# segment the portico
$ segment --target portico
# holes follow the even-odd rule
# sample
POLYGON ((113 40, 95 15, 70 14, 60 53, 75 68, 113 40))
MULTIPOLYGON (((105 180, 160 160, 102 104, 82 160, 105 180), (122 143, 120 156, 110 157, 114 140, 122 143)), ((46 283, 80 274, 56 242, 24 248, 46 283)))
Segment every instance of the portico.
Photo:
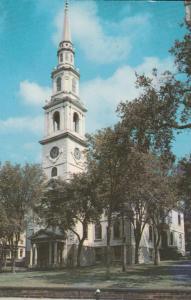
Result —
POLYGON ((62 267, 64 264, 64 253, 65 237, 63 234, 59 234, 49 230, 41 229, 30 237, 31 242, 30 263, 30 267, 33 268, 40 268, 59 267, 57 266, 62 267))

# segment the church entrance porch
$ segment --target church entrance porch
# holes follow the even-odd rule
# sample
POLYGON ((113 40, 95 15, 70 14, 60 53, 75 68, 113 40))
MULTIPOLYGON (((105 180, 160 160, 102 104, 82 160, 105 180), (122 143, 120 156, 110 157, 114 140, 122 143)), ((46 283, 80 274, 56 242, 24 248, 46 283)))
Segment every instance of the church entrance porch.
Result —
POLYGON ((34 268, 44 269, 51 268, 62 267, 64 263, 64 257, 63 253, 64 249, 65 239, 64 235, 55 233, 55 232, 50 231, 41 229, 30 237, 31 243, 30 259, 30 263, 29 267, 34 268))

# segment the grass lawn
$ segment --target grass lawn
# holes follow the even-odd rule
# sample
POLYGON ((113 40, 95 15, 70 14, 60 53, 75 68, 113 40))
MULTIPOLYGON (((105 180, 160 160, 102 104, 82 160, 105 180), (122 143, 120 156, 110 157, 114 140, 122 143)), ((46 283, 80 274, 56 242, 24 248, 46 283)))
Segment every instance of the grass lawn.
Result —
POLYGON ((123 273, 120 266, 112 266, 110 279, 106 279, 105 269, 103 266, 85 267, 77 269, 67 269, 56 271, 30 271, 14 273, 0 273, 0 287, 3 286, 51 287, 76 287, 115 288, 155 288, 159 289, 164 288, 191 288, 191 261, 179 261, 177 262, 163 262, 157 267, 150 264, 134 266, 129 266, 127 272, 123 273))

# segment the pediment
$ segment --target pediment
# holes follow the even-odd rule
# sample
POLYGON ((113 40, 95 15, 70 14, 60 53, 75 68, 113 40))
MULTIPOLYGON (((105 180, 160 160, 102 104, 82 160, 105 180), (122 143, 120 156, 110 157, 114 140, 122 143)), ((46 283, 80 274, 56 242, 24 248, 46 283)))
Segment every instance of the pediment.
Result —
POLYGON ((65 239, 65 238, 64 234, 59 234, 49 230, 41 229, 40 230, 36 232, 31 236, 30 235, 29 239, 34 241, 35 240, 50 240, 63 239, 61 240, 65 239))

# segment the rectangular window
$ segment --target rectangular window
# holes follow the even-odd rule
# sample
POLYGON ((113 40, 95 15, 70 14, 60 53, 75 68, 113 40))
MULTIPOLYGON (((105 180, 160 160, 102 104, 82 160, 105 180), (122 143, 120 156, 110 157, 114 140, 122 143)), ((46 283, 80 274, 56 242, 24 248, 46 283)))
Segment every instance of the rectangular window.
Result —
POLYGON ((181 216, 179 212, 178 217, 178 225, 181 225, 181 216))
POLYGON ((179 247, 182 248, 182 234, 179 234, 179 247))
POLYGON ((95 258, 96 262, 99 262, 104 261, 104 249, 102 248, 94 248, 95 250, 95 258))
POLYGON ((69 59, 68 52, 66 52, 65 55, 65 60, 68 61, 69 59))
POLYGON ((117 220, 114 222, 113 229, 113 238, 116 239, 120 239, 121 237, 121 226, 119 225, 121 225, 119 220, 117 220))
POLYGON ((114 246, 113 248, 113 252, 114 260, 118 260, 117 261, 121 260, 122 256, 122 247, 120 246, 114 246))
POLYGON ((84 236, 85 234, 85 239, 88 239, 88 225, 86 225, 84 231, 85 229, 84 236))
POLYGON ((152 242, 153 240, 153 229, 151 225, 149 227, 149 241, 152 242))
POLYGON ((21 259, 23 256, 23 249, 20 249, 20 255, 19 253, 21 259))
POLYGON ((96 223, 98 224, 95 224, 95 240, 101 240, 102 238, 102 227, 100 223, 96 223))

